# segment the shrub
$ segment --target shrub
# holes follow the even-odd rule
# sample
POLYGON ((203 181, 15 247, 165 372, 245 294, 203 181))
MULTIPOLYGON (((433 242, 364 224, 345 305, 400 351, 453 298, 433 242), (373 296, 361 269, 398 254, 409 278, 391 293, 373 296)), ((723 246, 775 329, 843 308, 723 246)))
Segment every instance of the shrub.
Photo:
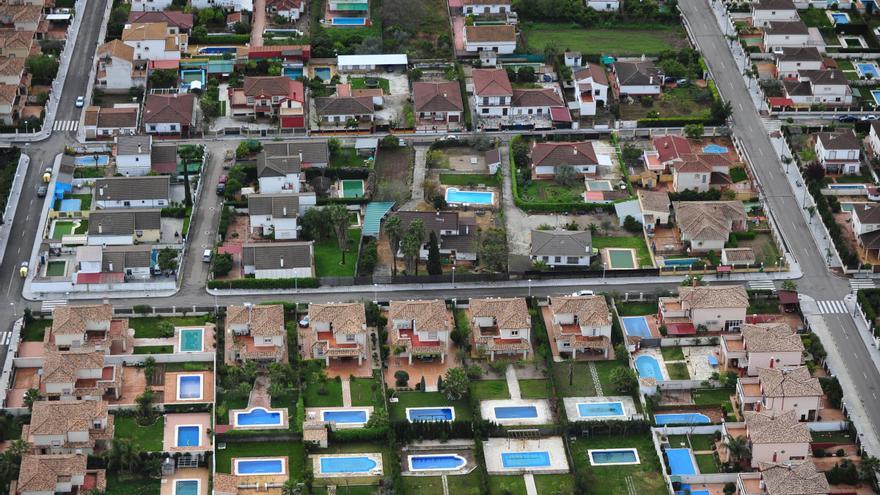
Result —
POLYGON ((483 368, 476 364, 471 364, 466 367, 466 373, 468 378, 472 380, 476 380, 482 378, 484 373, 483 368))
POLYGON ((409 379, 409 374, 403 370, 399 370, 394 373, 395 380, 398 387, 403 387, 407 386, 409 379))

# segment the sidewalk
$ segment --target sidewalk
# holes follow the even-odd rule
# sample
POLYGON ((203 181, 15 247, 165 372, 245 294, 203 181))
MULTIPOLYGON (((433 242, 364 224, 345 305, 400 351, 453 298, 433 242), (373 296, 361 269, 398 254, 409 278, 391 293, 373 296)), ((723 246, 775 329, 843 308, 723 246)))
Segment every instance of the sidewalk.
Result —
POLYGON ((510 396, 511 399, 517 400, 521 399, 521 393, 516 373, 515 367, 511 364, 506 367, 505 374, 510 396))

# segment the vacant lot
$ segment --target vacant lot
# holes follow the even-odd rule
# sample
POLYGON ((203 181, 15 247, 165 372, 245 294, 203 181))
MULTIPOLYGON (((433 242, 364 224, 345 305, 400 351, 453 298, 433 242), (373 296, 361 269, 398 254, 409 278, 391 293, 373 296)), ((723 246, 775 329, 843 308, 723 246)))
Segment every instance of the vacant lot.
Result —
POLYGON ((414 158, 414 152, 412 148, 401 148, 396 150, 382 149, 378 150, 375 164, 377 185, 376 199, 402 201, 409 199, 411 191, 410 187, 412 179, 412 169, 414 158))
POLYGON ((525 25, 523 29, 528 50, 533 53, 543 53, 546 46, 553 45, 560 50, 576 50, 586 54, 621 56, 656 55, 665 50, 684 48, 688 45, 681 27, 672 27, 656 29, 585 29, 577 25, 546 23, 532 23, 525 25))
POLYGON ((660 117, 709 117, 709 112, 708 108, 711 103, 711 94, 708 89, 693 86, 689 87, 665 90, 661 96, 654 100, 651 106, 645 106, 639 100, 632 103, 621 103, 620 108, 621 120, 636 120, 647 117, 650 112, 654 111, 658 112, 660 117))

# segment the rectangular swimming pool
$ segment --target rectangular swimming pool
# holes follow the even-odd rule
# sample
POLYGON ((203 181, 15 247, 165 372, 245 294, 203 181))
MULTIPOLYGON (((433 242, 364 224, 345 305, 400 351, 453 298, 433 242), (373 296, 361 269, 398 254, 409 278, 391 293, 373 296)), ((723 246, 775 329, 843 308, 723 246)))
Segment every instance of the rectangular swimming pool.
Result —
POLYGON ((670 469, 670 474, 675 475, 693 475, 698 474, 690 449, 684 448, 679 448, 677 449, 666 449, 665 452, 666 453, 670 469))
POLYGON ((621 417, 625 416, 625 410, 622 402, 596 402, 594 403, 578 403, 577 406, 578 413, 580 417, 598 418, 615 417, 621 417))
POLYGON ((255 407, 246 412, 239 411, 235 413, 234 426, 278 426, 282 425, 282 417, 280 411, 270 411, 261 407, 255 407))
POLYGON ((550 453, 546 451, 535 451, 533 452, 504 452, 501 454, 502 464, 504 468, 524 468, 547 467, 551 465, 550 453))
POLYGON ((174 495, 199 495, 199 480, 194 479, 192 480, 179 480, 174 481, 174 495))
POLYGON ((189 328, 187 329, 179 329, 179 335, 178 348, 180 352, 203 352, 203 329, 199 328, 189 328))
POLYGON ((495 417, 499 419, 514 419, 537 418, 538 416, 537 406, 499 406, 494 408, 495 417))
POLYGON ((343 424, 365 424, 368 420, 368 411, 364 409, 352 409, 350 410, 327 410, 321 411, 322 421, 329 422, 333 422, 343 424))
POLYGON ((642 316, 637 316, 633 317, 623 317, 622 320, 625 332, 629 336, 644 338, 651 338, 651 333, 646 318, 642 316))
POLYGON ((359 474, 368 473, 378 466, 376 461, 367 456, 359 456, 353 455, 351 456, 342 456, 324 457, 320 459, 320 467, 321 473, 327 474, 332 473, 336 474, 341 473, 346 473, 359 474))
POLYGON ((101 167, 109 165, 109 155, 97 155, 97 162, 94 155, 84 155, 80 156, 77 156, 74 161, 75 166, 87 166, 89 167, 94 166, 101 167))
POLYGON ((660 426, 664 425, 677 424, 685 425, 692 424, 711 424, 711 419, 706 415, 699 413, 667 413, 665 414, 655 414, 654 416, 656 425, 660 426))
POLYGON ((285 474, 284 462, 284 458, 255 458, 253 459, 236 459, 234 463, 234 471, 236 475, 278 475, 285 474))
POLYGON ((358 17, 334 17, 331 22, 331 25, 336 26, 366 26, 366 18, 358 17))
POLYGON ((176 429, 176 440, 175 445, 178 447, 196 447, 200 446, 200 426, 196 425, 179 425, 176 429))
POLYGON ((455 421, 455 415, 454 408, 450 407, 418 407, 416 408, 407 408, 406 411, 407 417, 409 422, 413 422, 422 421, 426 422, 449 421, 455 421))
POLYGON ((177 392, 178 400, 198 400, 202 399, 202 375, 178 375, 177 392))
POLYGON ((447 203, 452 204, 465 204, 488 205, 494 205, 494 193, 486 191, 464 191, 450 186, 446 191, 445 198, 447 203))
POLYGON ((587 450, 591 465, 632 465, 641 463, 638 452, 635 448, 622 448, 616 449, 587 450))
POLYGON ((463 468, 467 462, 463 457, 455 454, 425 454, 421 455, 411 455, 408 457, 409 471, 444 471, 457 470, 463 468))

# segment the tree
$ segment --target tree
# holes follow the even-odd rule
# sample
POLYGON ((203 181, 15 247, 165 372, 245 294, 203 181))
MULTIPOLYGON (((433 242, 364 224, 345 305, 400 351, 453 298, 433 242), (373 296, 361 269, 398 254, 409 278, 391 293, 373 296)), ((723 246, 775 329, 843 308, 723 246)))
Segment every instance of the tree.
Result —
POLYGON ((704 128, 703 124, 687 124, 684 128, 684 132, 687 137, 691 139, 699 139, 703 136, 704 132, 704 128))
POLYGON ((408 373, 403 370, 399 370, 394 373, 395 381, 397 387, 406 387, 410 378, 408 373))
POLYGON ((510 143, 512 156, 515 166, 519 168, 524 168, 528 167, 530 150, 529 141, 519 136, 514 137, 510 143))
POLYGON ((393 274, 395 277, 397 273, 396 263, 398 248, 399 250, 402 234, 402 226, 400 217, 395 215, 385 219, 384 226, 385 234, 389 244, 389 248, 392 254, 393 274))
POLYGON ((144 374, 146 378, 148 385, 152 380, 154 376, 155 372, 155 366, 156 362, 154 358, 151 356, 144 360, 144 374))
POLYGON ((212 266, 212 270, 214 277, 221 277, 227 275, 233 267, 233 258, 231 254, 227 253, 222 253, 214 255, 212 266))
POLYGON ((268 392, 271 397, 280 397, 285 395, 287 391, 287 387, 283 383, 277 382, 272 381, 268 388, 268 392))
POLYGON ((536 81, 535 70, 530 66, 521 66, 517 71, 517 80, 522 83, 532 83, 536 81))
POLYGON ((615 368, 610 375, 610 382, 616 391, 623 394, 630 394, 638 387, 638 379, 634 371, 629 368, 620 368, 615 368))
POLYGON ((129 473, 136 472, 141 464, 141 448, 131 438, 119 438, 112 441, 111 448, 105 454, 108 470, 115 472, 125 471, 129 473))
POLYGON ((154 423, 156 419, 156 411, 153 406, 152 401, 153 403, 154 392, 148 389, 136 398, 136 415, 138 419, 138 423, 142 426, 146 426, 154 423))
POLYGON ((378 255, 377 244, 374 239, 370 239, 364 243, 364 244, 360 254, 359 261, 360 265, 359 270, 363 275, 367 275, 372 274, 378 262, 378 255))
POLYGON ((26 62, 27 71, 32 75, 32 83, 35 85, 51 85, 57 74, 59 63, 59 59, 48 55, 39 55, 28 58, 26 62))
POLYGON ((370 54, 377 54, 382 53, 383 47, 382 39, 376 36, 371 36, 365 38, 355 49, 355 54, 363 55, 370 54))
POLYGON ((178 251, 174 249, 166 247, 159 252, 158 259, 158 265, 161 271, 172 271, 178 269, 178 251))
POLYGON ((383 25, 387 31, 390 27, 391 32, 403 30, 411 34, 417 33, 426 15, 426 10, 424 0, 383 0, 379 12, 383 25))
POLYGON ((390 150, 397 150, 400 146, 400 142, 399 138, 391 134, 388 134, 382 138, 379 144, 380 148, 390 150))
POLYGON ((164 69, 160 69, 152 72, 149 77, 149 84, 151 88, 172 88, 177 86, 178 82, 178 74, 176 70, 164 69))
POLYGON ((623 228, 627 231, 633 233, 642 233, 642 224, 631 215, 627 215, 624 220, 623 228))
POLYGON ((437 237, 434 231, 431 231, 429 237, 429 244, 427 264, 427 270, 429 275, 442 275, 442 269, 440 257, 439 245, 437 237))
POLYGON ((559 167, 554 175, 554 182, 560 185, 567 186, 572 186, 578 182, 578 175, 576 170, 572 166, 568 165, 563 166, 559 167))
POLYGON ((244 23, 239 21, 234 23, 233 28, 235 34, 243 35, 244 34, 250 34, 251 30, 250 24, 244 23))
POLYGON ((624 344, 621 343, 614 346, 615 359, 620 362, 624 364, 628 363, 629 357, 629 352, 624 344))
POLYGON ((612 223, 609 219, 605 218, 600 222, 601 228, 605 235, 607 236, 611 227, 612 227, 612 223))
POLYGON ((448 368, 443 380, 444 392, 448 400, 455 401, 460 399, 467 395, 469 387, 469 380, 465 368, 448 368))
POLYGON ((327 143, 329 153, 331 157, 338 155, 342 148, 340 140, 337 138, 330 138, 327 143))
POLYGON ((508 257, 508 247, 506 237, 506 232, 501 228, 494 227, 482 232, 479 236, 479 242, 477 248, 480 265, 487 269, 500 272, 506 269, 508 257))
POLYGON ((750 447, 747 439, 743 436, 731 437, 733 436, 728 436, 725 440, 725 446, 727 449, 731 459, 735 464, 749 458, 751 454, 750 447))
POLYGON ((421 246, 424 244, 425 238, 424 224, 422 220, 416 219, 411 222, 407 230, 404 242, 407 244, 406 249, 409 257, 409 261, 412 265, 414 275, 418 277, 418 269, 421 246))
POLYGON ((797 283, 791 280, 784 280, 782 284, 782 289, 788 291, 796 291, 797 289, 797 283))
POLYGON ((305 237, 316 242, 320 242, 329 238, 332 232, 332 227, 329 215, 329 210, 325 208, 309 208, 303 215, 301 219, 302 231, 305 237))
POLYGON ((335 204, 327 207, 330 221, 336 234, 338 245, 342 255, 341 264, 345 265, 345 254, 348 248, 348 230, 351 222, 349 213, 346 207, 340 204, 335 204))
POLYGON ((715 121, 721 123, 725 122, 732 114, 733 110, 730 101, 724 102, 720 100, 715 100, 712 105, 710 111, 711 118, 715 121))
POLYGON ((23 398, 23 402, 25 406, 31 411, 33 407, 33 404, 37 401, 41 399, 41 395, 38 389, 30 388, 25 393, 23 398))

